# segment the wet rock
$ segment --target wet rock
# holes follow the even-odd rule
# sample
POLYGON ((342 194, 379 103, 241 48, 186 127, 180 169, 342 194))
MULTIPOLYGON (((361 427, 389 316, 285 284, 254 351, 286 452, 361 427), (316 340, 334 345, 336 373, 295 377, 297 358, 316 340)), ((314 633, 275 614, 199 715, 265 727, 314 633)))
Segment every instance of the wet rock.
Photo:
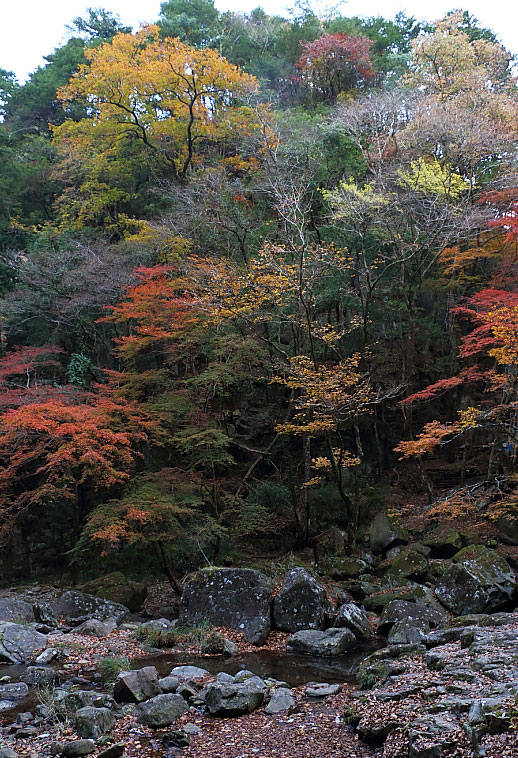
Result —
POLYGON ((224 626, 242 631, 252 644, 260 645, 264 643, 271 627, 271 612, 272 586, 270 580, 260 572, 250 569, 202 569, 185 585, 180 607, 179 626, 189 626, 205 621, 220 626, 224 626))
POLYGON ((116 679, 114 687, 114 698, 118 702, 140 703, 156 696, 160 693, 160 689, 157 669, 153 666, 147 666, 138 670, 124 671, 119 673, 116 679))
POLYGON ((386 513, 379 513, 374 518, 366 532, 369 542, 371 550, 375 553, 380 553, 395 544, 405 544, 408 540, 408 534, 405 530, 393 525, 386 513))
POLYGON ((189 707, 184 699, 180 695, 174 694, 161 694, 142 703, 137 706, 137 720, 141 723, 156 728, 168 726, 173 723, 178 718, 189 710, 189 707))
POLYGON ((454 614, 459 615, 495 610, 500 606, 509 601, 516 588, 516 576, 503 556, 482 546, 478 545, 465 548, 457 553, 454 557, 455 564, 443 575, 436 588, 436 595, 444 606, 454 614))
POLYGON ((269 715, 288 711, 295 706, 296 702, 289 688, 280 688, 273 690, 270 700, 264 710, 269 715))
POLYGON ((117 626, 114 620, 110 619, 103 621, 94 618, 87 620, 78 626, 74 631, 78 634, 101 638, 107 637, 117 626))
POLYGON ((81 738, 97 740, 101 735, 109 733, 113 728, 115 724, 115 717, 110 709, 102 707, 97 709, 91 706, 87 706, 78 710, 75 715, 75 726, 77 733, 81 738))
POLYGON ((273 619, 275 627, 286 632, 296 632, 302 630, 324 628, 328 607, 327 595, 323 586, 303 568, 298 567, 289 571, 279 592, 273 602, 273 619))
POLYGON ((0 624, 0 660, 15 663, 21 663, 28 660, 38 651, 47 646, 47 637, 41 634, 31 627, 17 624, 10 622, 4 622, 0 624))
POLYGON ((20 598, 14 597, 5 597, 0 599, 0 621, 21 622, 33 622, 35 618, 32 604, 20 598))
POLYGON ((338 656, 355 647, 357 643, 356 637, 350 630, 345 628, 340 629, 332 628, 326 631, 312 630, 304 630, 297 632, 290 637, 287 642, 287 652, 330 657, 338 656))
POLYGON ((352 603, 347 603, 340 606, 333 624, 334 628, 346 628, 352 631, 356 638, 360 640, 369 640, 372 635, 372 631, 368 616, 356 605, 352 603))
POLYGON ((205 693, 205 703, 211 714, 215 716, 225 716, 230 717, 252 712, 263 703, 265 692, 265 688, 258 685, 254 677, 240 683, 221 683, 215 682, 207 686, 205 693))
POLYGON ((96 748, 95 742, 90 739, 81 739, 65 744, 62 751, 63 758, 81 758, 81 757, 95 752, 96 748))
POLYGON ((77 591, 68 591, 62 595, 55 606, 55 610, 56 614, 66 619, 72 626, 76 626, 90 619, 97 619, 102 621, 109 618, 113 618, 118 625, 128 613, 128 608, 121 604, 115 603, 99 597, 77 591))

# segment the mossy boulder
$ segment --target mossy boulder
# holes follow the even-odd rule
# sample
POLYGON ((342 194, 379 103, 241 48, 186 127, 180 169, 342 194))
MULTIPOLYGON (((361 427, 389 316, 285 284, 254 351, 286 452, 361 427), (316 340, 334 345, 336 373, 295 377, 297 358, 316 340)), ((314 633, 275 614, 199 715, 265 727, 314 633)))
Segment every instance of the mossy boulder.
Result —
POLYGON ((430 556, 433 558, 452 558, 463 546, 463 540, 460 533, 452 529, 443 528, 441 529, 436 529, 427 535, 423 542, 424 545, 430 548, 430 556))
POLYGON ((405 583, 408 579, 416 579, 424 576, 428 569, 428 561, 425 555, 421 551, 416 549, 412 546, 407 546, 401 550, 396 557, 382 562, 376 570, 378 574, 382 575, 382 584, 384 588, 393 587, 398 587, 405 583))
POLYGON ((453 564, 440 580, 436 588, 436 595, 444 606, 456 615, 490 612, 501 607, 511 599, 517 587, 517 578, 504 556, 481 545, 472 545, 457 552, 453 557, 453 564))
POLYGON ((78 589, 86 593, 126 606, 131 612, 135 613, 141 610, 147 596, 147 586, 143 583, 131 581, 121 572, 114 572, 81 585, 78 589))
POLYGON ((366 610, 375 611, 381 611, 391 602, 395 600, 404 600, 412 602, 427 601, 433 599, 433 594, 430 589, 414 582, 409 582, 406 584, 392 589, 384 590, 374 593, 365 599, 364 604, 366 610))
POLYGON ((318 563, 318 570, 320 574, 336 580, 344 580, 361 575, 368 571, 368 567, 367 563, 359 558, 351 557, 339 557, 337 556, 328 558, 318 563))

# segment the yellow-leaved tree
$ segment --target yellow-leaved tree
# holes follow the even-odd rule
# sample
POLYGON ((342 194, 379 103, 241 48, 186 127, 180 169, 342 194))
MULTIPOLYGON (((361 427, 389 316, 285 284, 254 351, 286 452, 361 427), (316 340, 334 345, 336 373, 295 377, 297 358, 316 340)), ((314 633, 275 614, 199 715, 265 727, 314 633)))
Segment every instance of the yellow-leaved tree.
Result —
POLYGON ((258 122, 249 101, 258 87, 258 81, 209 48, 197 50, 175 38, 160 39, 158 26, 147 26, 135 34, 119 33, 109 42, 85 52, 88 60, 58 93, 65 109, 73 102, 85 103, 87 116, 78 121, 71 118, 53 128, 54 140, 61 154, 60 177, 69 186, 61 200, 62 220, 81 226, 92 220, 97 223, 136 191, 146 174, 157 171, 171 175, 179 181, 184 181, 192 165, 216 143, 220 153, 235 151, 236 136, 254 131, 258 122))

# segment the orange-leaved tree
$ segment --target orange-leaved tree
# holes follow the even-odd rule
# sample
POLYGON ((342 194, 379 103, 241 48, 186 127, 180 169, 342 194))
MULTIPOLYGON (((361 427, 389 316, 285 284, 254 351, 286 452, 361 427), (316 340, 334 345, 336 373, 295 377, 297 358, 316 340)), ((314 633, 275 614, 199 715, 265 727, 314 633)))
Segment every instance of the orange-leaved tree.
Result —
POLYGON ((1 402, 5 409, 0 420, 0 535, 7 538, 24 519, 41 515, 45 520, 43 509, 60 509, 63 544, 70 549, 78 536, 83 521, 96 498, 111 492, 130 478, 141 444, 149 440, 155 426, 150 417, 133 403, 120 395, 112 384, 100 385, 88 393, 72 385, 56 385, 59 348, 19 349, 0 360, 0 375, 2 379, 1 402), (54 375, 49 380, 49 370, 54 375))

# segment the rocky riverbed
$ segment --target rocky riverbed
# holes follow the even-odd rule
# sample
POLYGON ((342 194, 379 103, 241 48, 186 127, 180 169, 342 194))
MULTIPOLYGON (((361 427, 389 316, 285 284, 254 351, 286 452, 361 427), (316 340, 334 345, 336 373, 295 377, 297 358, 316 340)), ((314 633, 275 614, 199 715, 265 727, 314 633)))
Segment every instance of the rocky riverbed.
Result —
POLYGON ((92 755, 104 758, 145 758, 169 756, 228 758, 316 758, 320 756, 362 758, 509 758, 518 756, 518 563, 511 552, 496 544, 471 544, 468 536, 444 531, 418 541, 395 527, 383 515, 373 521, 365 549, 352 556, 333 556, 309 571, 300 565, 273 579, 254 569, 204 569, 187 580, 180 606, 166 605, 168 617, 155 618, 163 590, 154 593, 156 602, 142 609, 146 588, 125 585, 118 574, 95 583, 90 592, 32 589, 4 592, 0 604, 0 708, 2 723, 0 758, 92 755), (211 657, 196 659, 196 667, 176 659, 182 639, 183 655, 206 653, 211 657), (178 628, 193 630, 183 639, 178 628), (350 675, 362 659, 355 681, 350 675))

